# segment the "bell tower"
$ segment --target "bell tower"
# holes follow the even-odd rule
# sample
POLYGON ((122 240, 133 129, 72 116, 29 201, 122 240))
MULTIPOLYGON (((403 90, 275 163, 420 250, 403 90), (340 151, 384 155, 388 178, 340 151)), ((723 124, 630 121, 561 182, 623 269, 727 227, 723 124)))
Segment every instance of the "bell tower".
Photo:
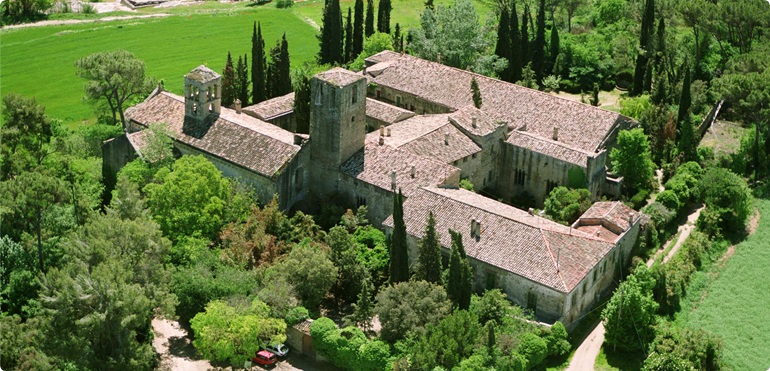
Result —
POLYGON ((199 124, 204 122, 211 116, 217 117, 221 111, 221 76, 214 71, 203 65, 200 65, 184 76, 185 100, 185 113, 186 119, 192 119, 199 124))

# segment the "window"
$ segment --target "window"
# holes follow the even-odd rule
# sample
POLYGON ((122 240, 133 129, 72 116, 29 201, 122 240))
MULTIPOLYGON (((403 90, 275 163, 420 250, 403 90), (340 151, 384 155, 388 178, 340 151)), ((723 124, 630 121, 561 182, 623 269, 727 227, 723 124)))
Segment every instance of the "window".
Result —
POLYGON ((358 90, 358 86, 357 85, 353 85, 352 90, 352 95, 351 104, 355 104, 357 101, 358 90))
POLYGON ((519 169, 515 169, 517 170, 514 170, 514 183, 517 185, 523 185, 525 184, 526 174, 523 170, 519 169))
POLYGON ((352 116, 351 118, 351 122, 355 122, 355 116, 352 116))
POLYGON ((367 205, 367 201, 365 197, 359 196, 357 196, 356 201, 357 207, 365 206, 367 205))
POLYGON ((456 159, 454 162, 453 160, 453 165, 456 166, 458 165, 458 161, 456 159))
POLYGON ((572 294, 571 301, 571 306, 575 306, 577 302, 577 299, 578 293, 576 292, 572 294))
POLYGON ((596 268, 593 272, 593 282, 595 283, 597 279, 597 272, 596 268))
POLYGON ((602 266, 602 272, 603 274, 606 270, 607 262, 605 259, 602 266))
POLYGON ((378 90, 376 90, 376 98, 378 98, 378 100, 381 96, 381 92, 378 88, 378 90))
POLYGON ((582 291, 585 295, 587 293, 587 281, 583 283, 582 291))
POLYGON ((535 291, 536 290, 530 289, 528 293, 527 300, 527 309, 531 309, 535 312, 536 312, 537 306, 537 295, 535 291))
POLYGON ((396 96, 396 105, 400 107, 402 106, 402 101, 400 96, 396 96))
POLYGON ((295 169, 294 180, 295 191, 299 191, 302 189, 303 183, 303 176, 304 172, 302 167, 295 169))
POLYGON ((476 153, 472 154, 471 158, 472 157, 474 160, 477 156, 477 155, 476 153))
POLYGON ((547 180, 546 183, 546 195, 550 194, 553 189, 559 186, 558 182, 549 180, 547 180))

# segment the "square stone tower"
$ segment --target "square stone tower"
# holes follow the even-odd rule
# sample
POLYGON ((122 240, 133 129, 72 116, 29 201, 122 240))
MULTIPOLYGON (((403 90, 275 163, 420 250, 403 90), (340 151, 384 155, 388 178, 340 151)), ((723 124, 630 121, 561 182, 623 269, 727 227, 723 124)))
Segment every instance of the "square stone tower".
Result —
POLYGON ((191 119, 200 124, 205 122, 209 116, 218 116, 221 111, 221 76, 214 71, 203 65, 199 65, 184 77, 185 100, 185 111, 186 121, 191 119))
POLYGON ((358 151, 363 149, 366 135, 366 120, 365 109, 367 81, 362 75, 340 68, 334 68, 314 76, 311 81, 311 104, 310 121, 312 185, 311 192, 320 196, 329 195, 337 191, 340 165, 358 151))

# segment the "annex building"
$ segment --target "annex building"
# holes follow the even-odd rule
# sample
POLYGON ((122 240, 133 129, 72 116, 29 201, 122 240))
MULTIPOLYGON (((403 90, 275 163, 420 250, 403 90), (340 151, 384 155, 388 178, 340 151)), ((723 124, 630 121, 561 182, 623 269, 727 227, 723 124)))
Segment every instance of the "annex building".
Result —
POLYGON ((164 122, 174 139, 176 154, 201 154, 210 160, 226 175, 253 186, 262 203, 277 195, 282 209, 308 209, 329 201, 351 208, 367 204, 370 222, 389 231, 392 226, 393 195, 400 190, 407 197, 403 206, 412 259, 424 231, 429 211, 434 213, 444 252, 448 254, 450 228, 462 232, 469 261, 475 270, 476 289, 501 288, 515 303, 532 309, 539 319, 569 324, 579 319, 611 283, 616 270, 628 260, 640 228, 641 215, 619 202, 596 202, 573 226, 565 226, 507 204, 523 199, 539 206, 551 190, 560 185, 588 188, 594 201, 603 195, 617 195, 620 183, 607 175, 608 154, 619 131, 636 125, 630 118, 602 109, 400 53, 386 51, 368 58, 364 70, 356 73, 338 67, 318 74, 311 80, 310 125, 298 123, 293 113, 294 93, 249 106, 228 108, 220 106, 221 76, 203 65, 185 75, 183 97, 157 88, 145 101, 125 111, 130 122, 128 134, 104 143, 104 167, 106 179, 134 157, 141 156, 149 125, 164 122), (483 102, 480 108, 474 107, 470 85, 476 78, 483 102), (481 194, 458 188, 461 179, 468 179, 481 194))

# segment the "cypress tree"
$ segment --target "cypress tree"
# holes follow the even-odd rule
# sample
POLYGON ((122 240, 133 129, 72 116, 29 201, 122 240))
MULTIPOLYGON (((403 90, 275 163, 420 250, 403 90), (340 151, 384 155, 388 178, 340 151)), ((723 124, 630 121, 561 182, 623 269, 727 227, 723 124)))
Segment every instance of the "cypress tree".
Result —
POLYGON ((345 32, 344 62, 347 63, 352 60, 353 52, 353 32, 352 15, 352 11, 350 7, 348 7, 348 14, 346 19, 345 32))
POLYGON ((222 81, 221 104, 226 107, 231 107, 236 97, 236 89, 235 72, 230 52, 228 52, 226 64, 222 74, 222 81))
POLYGON ((533 65, 535 69, 535 75, 538 82, 542 80, 543 76, 543 72, 545 65, 545 0, 540 0, 539 7, 536 19, 536 35, 531 52, 533 65))
POLYGON ((689 117, 691 104, 691 82, 690 69, 686 62, 684 66, 685 71, 680 99, 679 104, 679 108, 677 120, 677 124, 680 125, 685 119, 689 117))
POLYGON ((654 105, 659 106, 667 102, 668 91, 666 74, 664 73, 662 68, 658 68, 657 72, 650 99, 654 105))
POLYGON ((374 7, 373 0, 367 0, 367 5, 365 21, 365 35, 367 38, 374 34, 374 7))
POLYGON ((248 106, 249 97, 248 84, 249 86, 248 69, 248 62, 247 55, 244 54, 243 56, 239 56, 237 65, 236 70, 236 86, 237 92, 236 97, 241 101, 242 107, 248 106))
POLYGON ((495 55, 496 55, 509 61, 508 65, 501 73, 501 79, 505 81, 510 81, 512 68, 512 56, 510 33, 510 15, 506 9, 501 9, 498 28, 497 39, 495 50, 495 55))
POLYGON ((277 41, 275 46, 270 51, 270 62, 268 68, 268 97, 272 98, 288 94, 292 91, 289 56, 288 51, 288 43, 284 34, 281 40, 277 41))
POLYGON ((353 313, 344 319, 358 326, 361 326, 364 331, 369 331, 372 326, 371 320, 373 316, 374 306, 371 296, 373 289, 370 278, 368 276, 364 281, 361 289, 358 294, 357 302, 353 304, 353 313))
POLYGON ((471 81, 471 87, 470 85, 474 106, 478 109, 480 109, 482 105, 482 98, 477 80, 476 80, 475 76, 474 76, 471 81))
POLYGON ((377 31, 384 33, 390 33, 390 16, 392 8, 391 1, 389 0, 380 0, 378 10, 377 31))
POLYGON ((396 23, 394 30, 394 32, 392 38, 392 44, 395 52, 401 52, 403 48, 401 31, 400 30, 400 24, 396 23))
POLYGON ((462 310, 469 308, 473 285, 473 277, 471 268, 467 260, 462 241, 462 236, 460 233, 450 229, 449 231, 452 239, 452 248, 450 254, 448 279, 447 280, 447 295, 457 307, 462 310))
POLYGON ((293 107, 297 128, 297 132, 306 134, 309 133, 310 109, 311 92, 310 89, 310 81, 312 74, 306 64, 299 70, 294 88, 295 92, 295 97, 293 107))
POLYGON ((590 100, 591 105, 595 106, 599 106, 599 91, 600 91, 598 83, 594 83, 593 88, 591 102, 590 100))
POLYGON ((558 32, 558 28, 554 21, 552 28, 550 37, 549 50, 549 61, 547 71, 553 71, 555 66, 556 66, 557 60, 559 54, 560 42, 558 32))
POLYGON ((657 38, 656 47, 655 64, 657 69, 662 69, 662 60, 665 53, 665 17, 660 17, 656 33, 657 38))
POLYGON ((363 0, 356 0, 354 10, 353 42, 353 46, 352 59, 355 59, 363 50, 364 30, 363 32, 364 22, 364 9, 363 0))
POLYGON ((678 147, 683 156, 682 162, 692 161, 696 159, 696 143, 695 134, 691 118, 688 113, 683 119, 679 125, 680 132, 678 139, 678 147))
POLYGON ((509 32, 511 44, 510 76, 508 82, 515 82, 520 80, 522 76, 522 39, 519 31, 518 16, 515 5, 513 1, 509 19, 510 21, 510 28, 509 32))
POLYGON ((407 239, 403 211, 403 195, 400 190, 397 194, 394 194, 394 210, 393 212, 394 226, 391 242, 390 255, 390 264, 389 268, 390 278, 390 283, 394 284, 399 282, 403 282, 409 280, 408 252, 407 239))
POLYGON ((415 274, 416 279, 434 283, 440 284, 442 271, 441 260, 440 241, 435 226, 435 219, 433 213, 429 212, 424 238, 420 241, 418 253, 417 270, 415 274))
POLYGON ((525 3, 524 10, 522 15, 521 24, 520 49, 521 55, 521 66, 527 65, 531 61, 529 40, 528 31, 528 25, 527 20, 529 17, 529 7, 525 3))
POLYGON ((253 98, 252 103, 256 104, 267 99, 266 78, 266 57, 264 49, 265 43, 261 33, 261 24, 256 23, 255 21, 252 39, 252 94, 253 98))
POLYGON ((325 7, 322 18, 322 24, 320 40, 320 48, 318 58, 319 64, 339 64, 343 63, 343 33, 342 16, 339 4, 339 0, 328 0, 325 7))
POLYGON ((654 0, 646 0, 645 11, 643 15, 640 37, 640 51, 637 57, 634 76, 633 87, 632 85, 631 95, 640 95, 644 90, 644 79, 648 64, 648 54, 650 51, 650 45, 652 36, 654 21, 654 0))

